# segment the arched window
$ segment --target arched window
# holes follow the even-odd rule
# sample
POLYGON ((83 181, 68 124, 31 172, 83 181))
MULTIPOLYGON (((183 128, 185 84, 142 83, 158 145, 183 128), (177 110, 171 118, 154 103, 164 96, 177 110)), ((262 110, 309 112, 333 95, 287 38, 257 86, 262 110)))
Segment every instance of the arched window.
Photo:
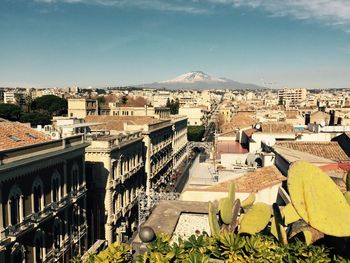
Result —
POLYGON ((11 252, 11 263, 24 263, 26 262, 25 253, 25 249, 23 245, 20 245, 17 241, 13 246, 11 252))
POLYGON ((53 228, 53 249, 58 250, 56 249, 60 249, 62 241, 62 223, 60 219, 58 218, 57 217, 54 221, 53 228))
POLYGON ((38 229, 34 237, 34 245, 33 249, 34 263, 42 263, 44 260, 46 255, 45 244, 45 234, 43 230, 38 229))
POLYGON ((43 188, 43 184, 40 178, 38 176, 34 181, 32 187, 32 209, 33 213, 37 213, 41 211, 43 209, 44 205, 43 188))
POLYGON ((80 222, 80 207, 76 204, 75 204, 73 209, 72 218, 72 230, 74 234, 77 234, 79 230, 80 222))
POLYGON ((113 202, 113 214, 116 214, 118 211, 118 196, 115 192, 113 195, 113 200, 112 198, 113 202))
POLYGON ((120 211, 124 205, 123 198, 121 194, 119 192, 118 197, 118 211, 120 211))
POLYGON ((15 185, 11 188, 8 200, 8 209, 9 225, 15 225, 21 222, 23 218, 23 198, 22 193, 20 189, 17 185, 15 185))
POLYGON ((72 189, 73 191, 77 191, 78 190, 79 180, 79 168, 77 164, 75 162, 74 164, 71 171, 72 183, 72 189))
POLYGON ((53 173, 51 181, 51 196, 52 202, 58 202, 61 198, 61 194, 60 179, 60 175, 57 170, 53 173))

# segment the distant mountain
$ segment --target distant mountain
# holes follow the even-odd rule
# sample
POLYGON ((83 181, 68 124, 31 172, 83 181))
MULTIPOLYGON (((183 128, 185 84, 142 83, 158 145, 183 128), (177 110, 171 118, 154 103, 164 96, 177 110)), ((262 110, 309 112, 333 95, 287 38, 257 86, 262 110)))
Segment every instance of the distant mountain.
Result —
POLYGON ((149 84, 143 84, 138 86, 145 87, 157 88, 180 89, 260 89, 264 87, 253 84, 248 84, 235 81, 230 79, 224 78, 216 78, 209 75, 201 71, 193 71, 188 73, 183 74, 173 79, 164 81, 156 82, 149 84))

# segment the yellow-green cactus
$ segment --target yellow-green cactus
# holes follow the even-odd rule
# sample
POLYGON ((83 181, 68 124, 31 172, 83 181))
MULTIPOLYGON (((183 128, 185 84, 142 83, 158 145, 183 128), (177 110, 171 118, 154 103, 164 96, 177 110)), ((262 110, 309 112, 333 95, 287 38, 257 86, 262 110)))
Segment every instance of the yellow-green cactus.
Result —
POLYGON ((234 182, 232 182, 229 187, 228 198, 232 200, 232 203, 235 199, 235 186, 234 182))
POLYGON ((346 236, 350 236, 350 207, 344 196, 330 177, 319 168, 305 161, 298 161, 290 167, 288 175, 288 188, 293 206, 302 219, 314 228, 328 235, 341 237, 346 236))
POLYGON ((257 203, 252 206, 252 207, 244 216, 241 222, 240 226, 239 233, 243 233, 254 234, 259 232, 264 229, 269 222, 270 221, 271 213, 271 208, 269 205, 262 203, 257 203))
POLYGON ((241 202, 241 207, 243 208, 247 208, 253 205, 255 201, 255 194, 253 193, 251 193, 246 199, 241 202))
POLYGON ((284 219, 284 224, 287 225, 288 225, 299 220, 301 218, 297 212, 296 211, 294 207, 291 203, 288 203, 281 211, 281 213, 284 219))
POLYGON ((220 207, 220 212, 219 210, 221 221, 225 224, 230 224, 232 220, 233 201, 232 200, 228 198, 224 198, 221 202, 220 207))
POLYGON ((280 209, 277 203, 274 203, 272 207, 273 207, 273 214, 274 216, 272 220, 271 227, 271 232, 276 238, 280 243, 284 244, 288 244, 288 241, 286 232, 284 227, 284 223, 280 209))
POLYGON ((210 229, 211 231, 211 235, 213 236, 217 236, 220 232, 220 227, 217 219, 216 210, 213 206, 211 202, 209 202, 208 207, 209 213, 208 213, 210 229))
POLYGON ((344 193, 344 197, 345 197, 349 205, 350 203, 350 191, 348 191, 344 193))

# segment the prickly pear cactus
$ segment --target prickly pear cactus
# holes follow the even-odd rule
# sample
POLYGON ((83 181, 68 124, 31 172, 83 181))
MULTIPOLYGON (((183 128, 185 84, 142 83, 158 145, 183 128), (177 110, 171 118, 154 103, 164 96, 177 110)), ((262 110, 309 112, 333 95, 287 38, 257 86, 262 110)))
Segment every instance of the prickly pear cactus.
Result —
POLYGON ((288 175, 288 188, 293 206, 302 219, 315 229, 328 235, 341 237, 346 236, 350 236, 350 207, 345 198, 334 182, 319 168, 305 161, 298 161, 290 167, 288 175))
POLYGON ((241 207, 243 208, 247 208, 253 205, 255 201, 255 195, 256 194, 252 193, 250 194, 249 195, 249 196, 241 202, 241 207))
POLYGON ((208 211, 209 211, 208 215, 209 219, 209 224, 212 236, 217 236, 220 232, 220 227, 217 219, 216 210, 211 202, 209 202, 208 207, 208 211))
POLYGON ((265 228, 269 222, 271 217, 271 208, 269 205, 262 203, 257 203, 252 206, 252 207, 244 216, 240 224, 240 226, 239 233, 243 233, 254 234, 259 232, 265 228))
POLYGON ((229 198, 225 198, 221 201, 220 208, 220 217, 223 223, 226 224, 230 224, 232 220, 233 201, 229 198))
POLYGON ((281 211, 281 213, 284 219, 284 224, 287 225, 288 225, 299 220, 301 218, 297 212, 296 211, 294 207, 291 203, 288 203, 281 211))

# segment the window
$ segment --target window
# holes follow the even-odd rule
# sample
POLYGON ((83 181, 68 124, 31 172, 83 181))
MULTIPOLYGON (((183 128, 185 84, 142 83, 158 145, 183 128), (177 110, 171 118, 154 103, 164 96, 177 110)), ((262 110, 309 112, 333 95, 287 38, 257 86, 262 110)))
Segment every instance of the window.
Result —
POLYGON ((42 263, 44 260, 46 255, 45 244, 45 234, 43 230, 38 229, 35 235, 34 240, 33 254, 35 263, 42 263))
POLYGON ((73 234, 77 234, 79 229, 80 223, 80 207, 78 205, 74 205, 72 216, 72 230, 73 234))
POLYGON ((25 255, 25 249, 23 245, 20 245, 17 241, 13 246, 11 252, 11 263, 24 263, 26 262, 25 255))
POLYGON ((60 192, 60 174, 56 171, 55 171, 52 177, 51 184, 51 194, 52 202, 57 202, 59 201, 61 197, 60 192))
POLYGON ((41 211, 42 210, 44 206, 43 189, 43 184, 40 178, 38 177, 34 180, 32 188, 32 209, 33 213, 37 213, 41 211))
POLYGON ((62 235, 62 227, 61 220, 58 218, 56 218, 54 222, 53 229, 53 249, 59 249, 61 247, 62 235))
POLYGON ((72 189, 73 191, 77 191, 78 190, 79 178, 79 172, 78 165, 75 163, 72 168, 71 177, 72 175, 72 189))
POLYGON ((17 185, 15 185, 11 188, 8 200, 8 208, 9 208, 8 212, 9 220, 9 224, 13 226, 21 222, 23 217, 23 199, 21 191, 17 185))

